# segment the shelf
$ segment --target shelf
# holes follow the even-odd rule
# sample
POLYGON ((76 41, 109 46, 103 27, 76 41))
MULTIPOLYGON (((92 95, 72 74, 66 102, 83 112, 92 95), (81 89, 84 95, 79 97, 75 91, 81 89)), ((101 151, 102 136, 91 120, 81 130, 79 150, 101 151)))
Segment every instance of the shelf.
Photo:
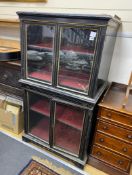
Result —
POLYGON ((81 136, 81 132, 78 131, 74 129, 63 124, 57 123, 56 122, 55 135, 55 146, 57 146, 63 148, 68 151, 72 153, 77 154, 79 153, 80 142, 81 136))
POLYGON ((28 49, 32 49, 43 50, 52 52, 53 50, 53 44, 49 43, 38 43, 40 44, 30 45, 32 44, 28 45, 28 49))
POLYGON ((61 75, 63 79, 66 75, 67 78, 69 78, 73 77, 73 80, 75 78, 76 79, 80 79, 84 81, 88 81, 88 80, 90 76, 90 72, 89 75, 87 71, 86 73, 81 70, 82 69, 78 70, 70 69, 65 68, 65 66, 61 66, 59 71, 59 75, 61 78, 61 75))
POLYGON ((87 49, 82 48, 79 46, 68 46, 70 47, 66 46, 61 46, 60 50, 63 52, 74 52, 81 55, 94 55, 94 51, 91 51, 87 49))
POLYGON ((37 112, 46 116, 50 117, 50 104, 49 100, 45 100, 47 99, 43 100, 40 100, 33 104, 30 109, 33 111, 37 112))
POLYGON ((32 135, 37 136, 37 137, 46 141, 49 141, 49 119, 47 118, 43 118, 43 119, 39 121, 36 125, 36 126, 33 127, 30 132, 32 135))
MULTIPOLYGON (((66 46, 67 47, 63 46, 60 50, 63 52, 74 52, 81 55, 92 55, 93 56, 94 55, 94 51, 91 51, 87 49, 81 48, 80 46, 76 47, 78 46, 73 47, 75 46, 68 46, 70 47, 66 46)), ((39 50, 37 49, 41 50, 42 49, 46 51, 51 51, 49 52, 53 51, 53 44, 51 43, 38 43, 40 44, 30 45, 32 44, 28 45, 29 50, 30 49, 36 49, 39 50)))
POLYGON ((62 108, 62 109, 60 110, 64 112, 57 113, 56 118, 56 120, 71 127, 72 127, 81 131, 83 126, 83 121, 84 117, 81 115, 83 114, 82 111, 77 111, 77 110, 66 107, 64 108, 59 105, 57 105, 57 107, 60 106, 61 109, 62 108))
POLYGON ((48 81, 46 82, 51 82, 52 80, 52 74, 51 76, 52 73, 48 71, 42 70, 41 71, 37 71, 31 72, 28 74, 29 77, 34 78, 41 80, 48 81))
MULTIPOLYGON (((65 86, 71 88, 78 89, 84 91, 86 91, 88 88, 88 79, 84 80, 86 79, 80 79, 76 77, 74 78, 69 77, 71 76, 67 76, 59 75, 59 85, 61 86, 65 86)), ((51 72, 44 71, 40 70, 42 71, 36 71, 29 73, 29 75, 28 76, 32 78, 34 78, 45 81, 49 82, 53 81, 52 80, 51 72)))
POLYGON ((80 90, 85 91, 87 90, 89 85, 88 80, 87 78, 87 80, 76 78, 72 78, 68 76, 60 76, 59 74, 59 83, 58 81, 59 86, 65 86, 71 88, 80 90))

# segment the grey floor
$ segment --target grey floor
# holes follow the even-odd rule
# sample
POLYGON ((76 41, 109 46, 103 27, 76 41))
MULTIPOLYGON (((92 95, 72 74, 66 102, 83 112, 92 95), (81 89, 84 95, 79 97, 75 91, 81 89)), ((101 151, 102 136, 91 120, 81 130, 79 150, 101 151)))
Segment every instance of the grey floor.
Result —
POLYGON ((30 146, 30 144, 25 143, 12 138, 1 132, 0 133, 0 175, 18 175, 19 173, 27 163, 31 160, 32 156, 37 156, 41 158, 47 159, 52 162, 57 166, 59 167, 63 167, 68 170, 72 172, 72 174, 77 175, 86 175, 87 173, 63 161, 48 153, 35 148, 34 146, 30 146))

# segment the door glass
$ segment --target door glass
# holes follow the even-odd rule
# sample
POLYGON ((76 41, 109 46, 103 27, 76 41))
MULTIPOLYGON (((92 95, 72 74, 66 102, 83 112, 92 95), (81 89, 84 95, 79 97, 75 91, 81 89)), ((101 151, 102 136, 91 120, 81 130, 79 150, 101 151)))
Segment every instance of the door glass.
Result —
POLYGON ((49 99, 42 96, 36 95, 32 93, 29 93, 29 133, 39 138, 48 142, 49 140, 49 132, 50 116, 50 101, 49 99))
POLYGON ((29 78, 33 78, 36 79, 50 83, 52 82, 52 68, 54 57, 54 43, 55 27, 50 25, 37 25, 29 24, 31 25, 27 25, 27 75, 29 78))
POLYGON ((54 142, 55 146, 59 147, 74 154, 79 154, 80 145, 82 133, 83 127, 84 114, 84 110, 83 110, 79 108, 63 104, 59 103, 56 103, 55 119, 55 123, 54 142))
POLYGON ((97 32, 98 31, 85 28, 81 28, 65 27, 66 28, 61 28, 61 39, 59 55, 60 59, 59 63, 58 82, 58 86, 59 86, 72 89, 77 91, 81 91, 86 93, 88 92, 89 84, 91 73, 93 62, 95 49, 96 43, 96 38, 97 32))

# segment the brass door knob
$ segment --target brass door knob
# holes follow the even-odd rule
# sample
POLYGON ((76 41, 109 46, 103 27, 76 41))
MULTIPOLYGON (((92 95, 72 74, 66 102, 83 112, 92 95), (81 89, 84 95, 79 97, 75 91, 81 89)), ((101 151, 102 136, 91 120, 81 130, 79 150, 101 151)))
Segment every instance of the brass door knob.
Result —
POLYGON ((105 130, 108 130, 108 127, 107 126, 103 126, 104 131, 105 130))
POLYGON ((132 139, 132 135, 127 135, 127 138, 132 139))
POLYGON ((99 150, 96 154, 99 156, 103 155, 102 154, 99 150))
POLYGON ((123 152, 127 152, 129 150, 125 147, 121 150, 123 150, 123 152))
POLYGON ((125 161, 120 160, 119 159, 118 164, 122 165, 124 162, 125 161))
POLYGON ((102 138, 99 139, 100 142, 104 142, 104 139, 102 138))
POLYGON ((107 116, 110 118, 112 115, 110 112, 106 114, 108 115, 107 116))

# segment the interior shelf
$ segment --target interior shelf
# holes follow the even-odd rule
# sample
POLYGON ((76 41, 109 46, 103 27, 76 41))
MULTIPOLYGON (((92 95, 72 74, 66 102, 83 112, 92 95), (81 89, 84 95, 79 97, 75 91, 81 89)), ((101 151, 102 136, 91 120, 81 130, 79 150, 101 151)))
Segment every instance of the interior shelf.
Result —
POLYGON ((89 86, 88 81, 88 80, 81 79, 77 78, 73 78, 68 76, 59 76, 59 84, 60 86, 64 86, 72 88, 81 90, 86 91, 88 88, 88 84, 89 86))
MULTIPOLYGON (((66 46, 61 46, 61 51, 64 52, 70 52, 70 51, 83 55, 94 55, 94 51, 92 50, 85 49, 80 47, 81 46, 68 46, 70 47, 66 46)), ((38 49, 43 49, 47 51, 53 51, 53 44, 51 43, 37 43, 39 44, 32 45, 28 45, 28 48, 31 49, 35 49, 40 50, 38 49)))
POLYGON ((32 44, 28 45, 28 49, 34 49, 39 50, 52 51, 53 50, 53 46, 52 45, 54 44, 48 43, 39 43, 37 44, 33 45, 35 44, 30 45, 32 44))
POLYGON ((82 48, 79 46, 68 46, 70 47, 66 46, 61 46, 61 51, 63 52, 67 52, 71 51, 82 55, 90 55, 88 54, 93 55, 94 53, 95 52, 87 49, 82 48))
POLYGON ((52 80, 52 77, 51 72, 40 69, 42 70, 40 71, 41 70, 37 71, 30 72, 28 76, 34 78, 42 80, 49 82, 53 81, 52 80))
POLYGON ((30 109, 33 111, 37 112, 46 116, 50 117, 50 104, 49 100, 45 100, 47 99, 43 100, 40 100, 33 104, 30 109))
POLYGON ((81 133, 81 132, 65 125, 61 123, 61 125, 58 121, 56 124, 55 133, 55 146, 57 146, 71 152, 75 154, 78 154, 80 145, 81 133))
POLYGON ((32 129, 31 127, 30 133, 35 136, 37 136, 37 137, 46 141, 49 141, 49 119, 47 118, 43 118, 42 120, 38 121, 38 122, 32 129))
MULTIPOLYGON (((63 108, 63 106, 62 108, 60 104, 60 109, 62 112, 60 112, 58 111, 56 116, 56 120, 60 122, 76 129, 81 130, 82 130, 83 124, 83 120, 84 116, 81 115, 83 114, 82 111, 79 111, 74 109, 74 110, 68 107, 63 108)), ((57 109, 58 107, 59 105, 57 105, 57 109)))
MULTIPOLYGON (((73 88, 76 89, 83 90, 83 91, 88 89, 88 79, 84 80, 86 79, 72 78, 69 76, 60 76, 59 74, 59 85, 60 85, 73 88)), ((30 73, 29 76, 30 77, 42 80, 49 82, 53 81, 52 80, 51 72, 44 71, 40 70, 42 71, 35 71, 30 73)))

